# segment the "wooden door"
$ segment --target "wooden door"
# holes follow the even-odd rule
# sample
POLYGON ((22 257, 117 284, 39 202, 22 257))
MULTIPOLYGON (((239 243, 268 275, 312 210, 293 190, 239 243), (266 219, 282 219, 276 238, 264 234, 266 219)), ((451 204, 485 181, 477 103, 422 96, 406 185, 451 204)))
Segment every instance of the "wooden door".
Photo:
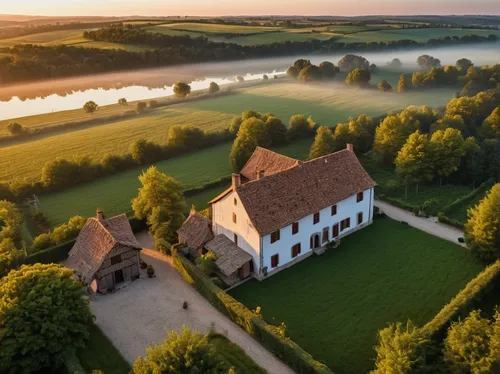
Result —
POLYGON ((319 248, 320 246, 320 238, 318 234, 316 236, 315 234, 314 241, 314 248, 319 248))
POLYGON ((118 283, 124 282, 124 279, 123 270, 121 269, 114 272, 115 280, 116 285, 118 283))

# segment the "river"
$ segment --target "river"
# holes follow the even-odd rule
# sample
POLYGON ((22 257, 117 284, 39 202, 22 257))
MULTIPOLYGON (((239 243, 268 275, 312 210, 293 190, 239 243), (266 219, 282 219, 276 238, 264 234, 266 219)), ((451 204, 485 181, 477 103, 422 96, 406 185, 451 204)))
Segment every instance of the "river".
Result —
MULTIPOLYGON (((318 55, 286 57, 189 65, 88 76, 29 83, 0 87, 0 120, 4 120, 33 115, 81 108, 85 102, 91 100, 102 106, 116 103, 120 98, 125 98, 129 101, 144 100, 172 95, 175 82, 181 81, 190 83, 193 91, 207 89, 212 80, 222 86, 234 83, 236 76, 241 75, 247 81, 261 79, 265 73, 272 79, 274 75, 283 75, 288 67, 298 58, 307 58, 317 65, 322 61, 331 61, 336 64, 345 52, 318 55)), ((395 57, 402 61, 404 72, 410 72, 417 70, 416 59, 419 55, 428 54, 440 59, 443 64, 453 64, 460 58, 468 58, 478 65, 500 63, 500 43, 481 43, 474 45, 464 45, 449 47, 371 52, 358 52, 380 68, 395 57)))

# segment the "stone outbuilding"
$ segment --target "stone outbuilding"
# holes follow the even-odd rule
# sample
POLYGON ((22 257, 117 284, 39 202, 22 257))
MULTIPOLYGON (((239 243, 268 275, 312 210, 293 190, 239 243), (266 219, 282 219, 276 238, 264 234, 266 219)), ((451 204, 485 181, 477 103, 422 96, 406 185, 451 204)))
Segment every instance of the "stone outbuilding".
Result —
POLYGON ((105 219, 101 210, 98 209, 96 218, 89 218, 80 233, 75 244, 69 253, 67 266, 75 270, 76 276, 87 284, 93 292, 104 292, 112 290, 119 284, 137 279, 139 275, 139 252, 141 248, 134 235, 127 216, 123 214, 105 219))

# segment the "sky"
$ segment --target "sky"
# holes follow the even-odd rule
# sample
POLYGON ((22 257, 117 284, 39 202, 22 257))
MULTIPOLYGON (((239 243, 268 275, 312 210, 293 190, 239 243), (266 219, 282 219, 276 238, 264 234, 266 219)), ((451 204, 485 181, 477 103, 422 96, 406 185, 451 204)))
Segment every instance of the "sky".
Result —
POLYGON ((304 0, 175 0, 0 0, 0 14, 9 14, 42 15, 59 16, 126 16, 130 15, 153 16, 187 15, 208 16, 237 15, 338 15, 342 16, 365 15, 377 15, 454 14, 458 15, 467 14, 479 14, 500 15, 500 0, 304 0))

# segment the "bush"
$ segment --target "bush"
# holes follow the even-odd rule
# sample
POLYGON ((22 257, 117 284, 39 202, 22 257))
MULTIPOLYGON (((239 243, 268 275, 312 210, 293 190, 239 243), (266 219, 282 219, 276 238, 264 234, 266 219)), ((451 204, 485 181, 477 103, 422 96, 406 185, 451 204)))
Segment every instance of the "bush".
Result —
POLYGON ((12 135, 20 135, 26 132, 26 128, 25 128, 21 125, 19 123, 13 122, 14 123, 10 123, 7 127, 8 132, 12 135))
POLYGON ((76 349, 83 348, 89 336, 88 328, 93 319, 88 304, 88 299, 84 297, 81 283, 74 279, 73 271, 60 265, 51 264, 45 265, 37 264, 32 266, 23 266, 18 270, 11 271, 8 275, 0 280, 0 314, 2 322, 0 326, 0 353, 0 372, 22 373, 41 372, 48 368, 51 372, 63 367, 68 355, 74 353, 76 349), (22 333, 18 328, 22 325, 22 333))
POLYGON ((174 258, 174 264, 178 270, 187 282, 195 286, 200 293, 215 307, 230 318, 258 340, 268 349, 297 372, 304 374, 313 373, 332 373, 325 365, 314 360, 311 355, 306 352, 290 339, 281 335, 278 327, 270 325, 222 290, 216 286, 194 266, 177 254, 174 258))
POLYGON ((147 273, 148 277, 153 278, 155 273, 155 271, 152 265, 148 265, 147 268, 147 273))
POLYGON ((140 101, 136 103, 135 110, 137 114, 139 114, 143 113, 147 106, 147 103, 143 101, 140 101))
POLYGON ((458 240, 459 243, 465 243, 465 239, 463 237, 459 237, 458 240))
POLYGON ((433 216, 437 215, 439 207, 439 203, 436 199, 432 198, 425 201, 422 206, 422 209, 426 215, 433 216))
POLYGON ((25 260, 25 264, 46 263, 57 263, 66 260, 69 252, 77 240, 72 240, 65 243, 28 255, 25 260))
POLYGON ((147 105, 147 107, 153 109, 151 108, 155 108, 159 107, 159 102, 156 100, 150 100, 147 105))

